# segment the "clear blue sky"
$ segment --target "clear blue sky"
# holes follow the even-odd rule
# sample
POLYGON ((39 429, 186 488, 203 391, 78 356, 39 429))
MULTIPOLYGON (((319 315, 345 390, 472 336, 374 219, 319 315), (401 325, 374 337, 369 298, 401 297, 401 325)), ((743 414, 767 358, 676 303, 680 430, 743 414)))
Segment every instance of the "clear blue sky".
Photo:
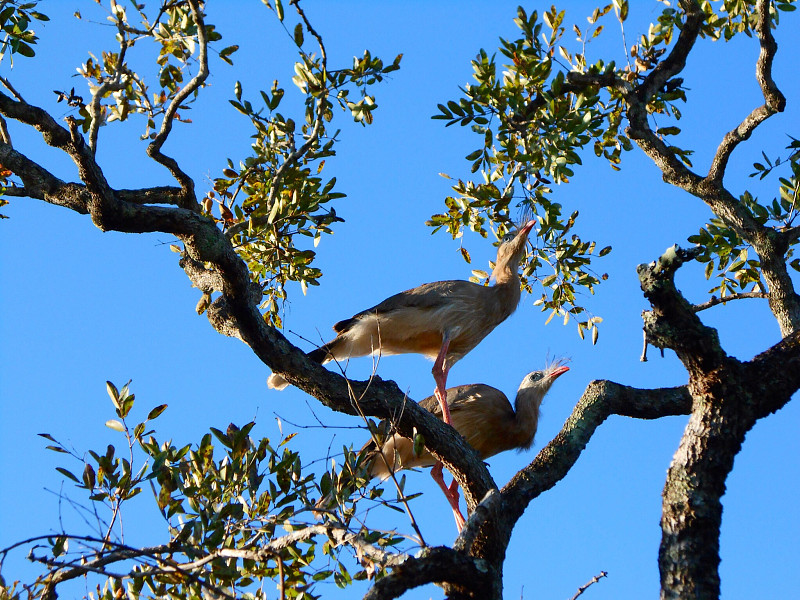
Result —
MULTIPOLYGON (((258 420, 254 435, 278 437, 275 415, 298 424, 357 425, 353 418, 335 414, 293 388, 280 393, 266 389, 267 370, 241 342, 218 335, 193 309, 199 298, 169 250, 170 236, 102 233, 86 217, 33 200, 13 200, 0 229, 0 546, 59 528, 56 493, 63 485, 55 466, 70 466, 35 434, 45 431, 82 451, 123 441, 103 423, 114 415, 103 382, 132 380, 139 416, 161 402, 170 405, 156 427, 180 445, 197 441, 210 428, 258 420)), ((366 48, 387 61, 404 52, 401 70, 374 91, 379 106, 373 126, 363 129, 339 113, 335 125, 343 129, 337 156, 326 163, 348 197, 335 208, 346 221, 317 248, 323 283, 305 296, 293 287, 285 319, 289 339, 309 349, 294 333, 313 340, 328 339, 331 324, 398 291, 432 280, 467 278, 471 268, 484 268, 495 252, 489 242, 469 233, 464 238, 475 265, 465 265, 455 242, 443 233, 431 237, 424 220, 442 209, 450 184, 437 173, 468 177, 466 155, 480 143, 469 132, 430 120, 438 103, 454 98, 471 76, 470 61, 481 47, 494 52, 498 37, 515 37, 515 2, 304 2, 308 15, 327 43, 330 65, 346 65, 366 48)), ((534 450, 524 454, 509 453, 490 459, 490 472, 501 486, 556 434, 589 381, 603 378, 644 388, 684 384, 687 376, 672 352, 641 364, 641 311, 646 308, 634 269, 700 229, 709 213, 699 201, 667 186, 649 160, 636 150, 625 156, 621 174, 588 154, 570 184, 555 188, 553 196, 568 210, 580 210, 577 232, 615 250, 595 267, 610 276, 585 303, 603 321, 597 347, 579 340, 574 325, 544 324, 545 315, 525 297, 516 313, 450 372, 450 385, 485 382, 513 395, 523 375, 553 357, 570 357, 570 372, 559 379, 546 400, 534 450)), ((508 598, 567 598, 602 569, 610 574, 585 597, 629 599, 658 596, 657 558, 662 485, 687 418, 647 422, 613 417, 600 428, 570 474, 552 490, 533 502, 515 530, 506 565, 505 593, 508 598)), ((796 402, 750 431, 725 494, 721 569, 724 598, 792 597, 796 586, 800 442, 796 434, 800 410, 796 402)), ((178 125, 164 150, 179 159, 203 192, 225 163, 248 155, 248 122, 226 103, 238 78, 251 99, 277 79, 288 89, 282 112, 300 116, 299 97, 290 93, 294 55, 290 41, 260 1, 208 2, 209 17, 229 44, 240 44, 233 68, 213 61, 211 84, 191 110, 192 125, 178 125)), ((758 42, 744 37, 732 44, 702 42, 684 74, 689 92, 680 144, 695 149, 694 164, 702 171, 721 137, 760 101, 753 74, 758 42)), ((0 67, 29 102, 48 108, 59 119, 67 114, 51 90, 84 89, 74 70, 88 55, 108 47, 113 30, 72 19, 75 8, 89 16, 95 3, 61 0, 40 5, 53 20, 39 29, 38 58, 0 67)), ((774 77, 790 101, 786 113, 771 120, 734 156, 726 183, 736 195, 747 186, 768 199, 775 191, 746 177, 762 148, 775 157, 798 130, 797 17, 784 13, 774 77)), ((101 131, 99 159, 113 187, 173 184, 166 172, 146 158, 138 124, 101 131)), ((703 321, 718 328, 726 351, 746 360, 780 339, 765 303, 748 301, 702 312, 703 321)), ((456 536, 449 509, 426 472, 408 475, 408 487, 425 493, 413 506, 429 544, 447 544, 456 536)), ((430 364, 418 355, 383 359, 378 370, 419 400, 433 391, 430 364)), ((357 430, 301 429, 295 441, 308 462, 349 443, 359 447, 365 436, 357 430)), ((144 500, 124 524, 133 544, 159 541, 162 529, 154 506, 144 500)), ((635 1, 626 31, 629 46, 664 5, 635 1)), ((698 265, 682 269, 677 281, 691 301, 702 302, 709 287, 698 265)), ((606 40, 589 47, 589 58, 621 58, 622 44, 615 20, 608 19, 606 40)), ((49 150, 43 160, 64 179, 76 179, 74 166, 49 150)), ((15 146, 35 152, 43 146, 34 132, 11 128, 15 146)), ((570 1, 567 21, 583 25, 594 4, 570 1)), ((32 573, 18 553, 3 568, 7 580, 32 573)), ((351 377, 366 378, 373 365, 368 358, 350 364, 351 377)), ((432 586, 408 595, 414 598, 441 597, 432 586)), ((73 510, 62 505, 64 523, 80 524, 73 510)), ((408 531, 405 521, 386 514, 387 521, 408 531)), ((66 482, 62 488, 76 500, 82 496, 66 482)), ((527 4, 528 10, 549 8, 550 2, 527 4)))

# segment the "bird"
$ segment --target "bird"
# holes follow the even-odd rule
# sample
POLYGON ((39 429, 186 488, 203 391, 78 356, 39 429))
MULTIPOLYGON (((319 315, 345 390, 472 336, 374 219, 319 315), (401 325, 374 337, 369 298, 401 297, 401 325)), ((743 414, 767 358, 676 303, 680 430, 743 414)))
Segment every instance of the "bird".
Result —
MULTIPOLYGON (((498 249, 497 258, 492 275, 495 285, 485 286, 464 280, 453 280, 428 283, 391 296, 378 304, 333 325, 337 337, 306 355, 322 365, 332 360, 341 361, 354 357, 376 354, 386 355, 408 353, 418 353, 435 360, 432 372, 436 385, 436 395, 440 402, 446 423, 451 423, 448 406, 444 400, 447 377, 450 368, 470 351, 499 324, 515 311, 520 299, 519 264, 524 253, 528 235, 537 221, 530 220, 516 232, 510 232, 504 236, 498 249)), ((283 390, 289 383, 279 374, 274 372, 268 379, 268 387, 283 390)))
MULTIPOLYGON (((523 379, 517 391, 514 408, 503 392, 486 384, 474 384, 452 387, 446 390, 446 398, 450 409, 453 426, 479 454, 483 460, 505 451, 516 449, 521 452, 532 446, 537 429, 542 401, 555 380, 570 369, 560 360, 552 362, 543 369, 528 373, 523 379)), ((463 527, 465 520, 460 511, 458 486, 454 480, 449 487, 444 482, 441 463, 425 448, 415 450, 415 441, 395 433, 387 438, 378 452, 374 439, 367 443, 361 450, 375 455, 369 461, 368 472, 370 476, 385 479, 397 470, 433 466, 431 474, 444 493, 452 509, 459 532, 463 527)), ((420 402, 421 406, 442 420, 442 411, 435 396, 429 396, 420 402)))

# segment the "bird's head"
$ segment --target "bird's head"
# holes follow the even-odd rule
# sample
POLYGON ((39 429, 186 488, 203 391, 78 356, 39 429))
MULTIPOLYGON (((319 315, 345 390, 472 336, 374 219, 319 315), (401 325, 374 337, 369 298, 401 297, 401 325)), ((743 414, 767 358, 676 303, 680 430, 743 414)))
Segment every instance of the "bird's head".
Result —
POLYGON ((542 370, 534 371, 525 376, 518 390, 515 402, 515 411, 517 427, 522 434, 515 442, 520 451, 530 448, 533 443, 535 434, 537 430, 541 403, 554 381, 562 374, 570 369, 564 365, 564 360, 557 360, 550 364, 542 370))
POLYGON ((525 376, 518 390, 518 400, 520 395, 527 396, 534 396, 540 402, 555 380, 561 375, 569 370, 569 367, 563 364, 563 361, 555 361, 542 370, 534 371, 525 376))
POLYGON ((503 238, 499 247, 494 271, 492 277, 498 281, 501 277, 500 272, 507 271, 516 272, 520 261, 524 253, 527 240, 530 232, 536 223, 536 220, 530 220, 526 224, 516 231, 509 231, 503 238))

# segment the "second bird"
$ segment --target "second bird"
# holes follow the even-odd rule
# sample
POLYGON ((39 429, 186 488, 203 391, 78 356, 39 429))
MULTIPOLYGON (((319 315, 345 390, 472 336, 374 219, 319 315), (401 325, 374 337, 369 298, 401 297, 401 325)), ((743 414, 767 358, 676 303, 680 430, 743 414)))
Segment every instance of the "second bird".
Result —
MULTIPOLYGON (((445 397, 448 370, 515 310, 520 300, 519 264, 524 253, 528 236, 535 223, 532 219, 517 232, 507 234, 499 247, 493 275, 495 283, 489 287, 462 280, 443 281, 425 284, 390 297, 376 305, 334 325, 336 338, 308 354, 309 358, 323 364, 333 360, 344 361, 350 358, 379 353, 383 355, 410 353, 419 353, 435 360, 432 371, 436 384, 436 396, 442 408, 445 423, 452 423, 445 397)), ((280 375, 274 372, 268 379, 269 388, 284 389, 289 383, 280 375)))
MULTIPOLYGON (((532 446, 537 430, 541 404, 554 381, 570 369, 560 361, 556 361, 544 369, 528 373, 520 384, 513 407, 504 393, 496 388, 483 384, 463 385, 447 389, 447 402, 452 412, 453 426, 480 455, 483 460, 510 449, 527 450, 532 446)), ((431 474, 444 493, 451 507, 459 530, 463 527, 465 521, 460 511, 458 486, 454 479, 449 487, 444 483, 442 465, 425 449, 415 450, 413 440, 394 434, 384 441, 378 453, 373 441, 368 442, 362 450, 373 453, 369 473, 373 477, 387 478, 392 472, 402 469, 433 466, 431 474)), ((441 419, 441 411, 433 396, 420 401, 420 405, 441 419)))

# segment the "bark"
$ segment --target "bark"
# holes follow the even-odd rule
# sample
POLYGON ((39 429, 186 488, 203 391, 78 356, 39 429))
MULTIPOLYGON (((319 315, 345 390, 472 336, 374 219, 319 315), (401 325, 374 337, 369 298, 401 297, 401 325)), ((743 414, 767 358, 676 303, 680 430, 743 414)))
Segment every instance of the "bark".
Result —
POLYGON ((707 175, 701 176, 683 164, 649 125, 647 104, 663 85, 682 71, 705 18, 697 0, 682 0, 679 4, 685 15, 678 39, 666 58, 634 89, 621 80, 603 81, 596 75, 571 74, 569 80, 576 85, 606 85, 621 94, 627 104, 628 134, 662 171, 664 180, 698 197, 743 240, 757 251, 768 292, 766 296, 785 340, 745 364, 725 355, 715 330, 704 325, 696 314, 701 307, 692 307, 674 287, 673 272, 697 252, 671 248, 658 261, 638 268, 642 289, 653 308, 644 314, 646 341, 656 346, 674 350, 688 371, 692 413, 668 474, 663 494, 662 539, 659 555, 663 598, 719 598, 719 538, 725 482, 746 434, 756 421, 786 405, 800 383, 788 365, 797 362, 797 334, 800 323, 800 300, 787 269, 785 252, 800 235, 798 228, 779 230, 758 223, 749 210, 724 186, 723 179, 731 154, 763 121, 785 109, 785 99, 772 78, 772 64, 778 47, 771 33, 770 0, 757 0, 758 21, 755 30, 761 46, 755 74, 765 102, 754 109, 720 141, 707 175))
POLYGON ((693 308, 674 286, 674 272, 696 253, 675 248, 670 249, 656 262, 638 268, 642 289, 653 309, 645 315, 645 330, 649 341, 658 347, 674 349, 690 375, 688 388, 692 401, 691 416, 669 470, 663 493, 662 538, 659 553, 662 599, 718 598, 720 590, 719 567, 719 539, 722 515, 721 498, 725 491, 725 484, 746 434, 758 420, 785 405, 800 385, 800 376, 785 367, 800 360, 798 332, 793 333, 777 345, 745 364, 728 356, 721 349, 716 331, 703 325, 693 308))
MULTIPOLYGON (((201 86, 208 74, 203 33, 200 69, 171 105, 147 153, 166 168, 179 185, 116 191, 109 186, 90 146, 71 122, 64 128, 42 109, 0 92, 0 115, 38 129, 47 144, 68 154, 78 167, 80 182, 64 182, 4 141, 0 143, 0 162, 20 177, 24 187, 12 188, 11 194, 39 199, 89 216, 100 229, 140 233, 158 231, 175 235, 186 245, 180 264, 187 276, 203 293, 215 296, 206 313, 215 330, 245 342, 264 364, 335 411, 393 419, 401 435, 422 434, 432 452, 453 472, 474 515, 453 548, 425 548, 418 557, 409 558, 373 587, 365 598, 394 598, 415 587, 432 582, 441 583, 450 598, 502 598, 502 566, 514 526, 532 500, 566 476, 597 429, 611 414, 649 420, 669 415, 691 415, 665 482, 659 563, 663 598, 718 598, 719 535, 725 482, 746 434, 756 421, 782 408, 800 386, 800 302, 787 271, 784 252, 800 234, 798 227, 779 232, 759 224, 722 183, 730 155, 765 120, 783 109, 786 102, 771 77, 771 65, 778 47, 770 34, 769 1, 758 1, 760 54, 756 74, 765 100, 722 140, 706 177, 690 171, 651 129, 646 108, 651 97, 683 69, 705 19, 697 1, 683 0, 684 22, 674 48, 636 88, 608 73, 600 75, 571 74, 563 93, 597 85, 615 88, 627 101, 628 134, 661 169, 665 180, 702 199, 722 220, 757 251, 769 290, 769 303, 784 335, 783 341, 746 363, 726 356, 715 330, 704 325, 696 311, 674 287, 674 272, 696 252, 672 248, 656 261, 637 269, 643 292, 653 308, 644 315, 648 343, 675 351, 689 373, 688 386, 644 391, 608 381, 594 381, 589 385, 559 434, 499 492, 481 459, 454 430, 407 398, 396 384, 376 377, 366 382, 348 381, 314 362, 264 321, 257 307, 262 295, 225 233, 199 211, 193 183, 176 160, 161 153, 179 103, 201 86)), ((189 0, 200 31, 204 31, 199 1, 189 0)), ((525 112, 516 121, 524 128, 525 112)))

